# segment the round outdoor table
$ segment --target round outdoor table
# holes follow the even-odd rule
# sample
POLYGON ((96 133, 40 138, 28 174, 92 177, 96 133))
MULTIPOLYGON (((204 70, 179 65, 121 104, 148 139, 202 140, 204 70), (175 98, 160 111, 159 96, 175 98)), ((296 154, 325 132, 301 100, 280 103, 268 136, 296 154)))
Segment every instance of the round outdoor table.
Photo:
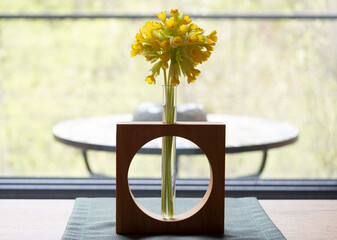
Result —
MULTIPOLYGON (((280 147, 294 143, 298 139, 299 131, 296 127, 287 123, 259 118, 240 116, 216 114, 207 114, 207 121, 212 122, 222 122, 226 124, 226 153, 230 154, 254 151, 262 151, 263 155, 261 164, 257 173, 248 176, 258 178, 261 174, 265 166, 267 159, 267 153, 269 149, 280 147)), ((113 115, 107 116, 82 118, 66 121, 59 123, 53 127, 52 132, 56 140, 70 146, 75 147, 81 150, 87 168, 90 174, 95 176, 90 167, 87 154, 88 150, 116 152, 116 123, 132 121, 132 114, 124 114, 122 115, 113 115)), ((203 151, 193 143, 183 138, 177 138, 176 146, 176 152, 177 158, 181 155, 203 154, 203 151)), ((148 154, 161 154, 161 139, 159 138, 145 144, 137 153, 148 154)))

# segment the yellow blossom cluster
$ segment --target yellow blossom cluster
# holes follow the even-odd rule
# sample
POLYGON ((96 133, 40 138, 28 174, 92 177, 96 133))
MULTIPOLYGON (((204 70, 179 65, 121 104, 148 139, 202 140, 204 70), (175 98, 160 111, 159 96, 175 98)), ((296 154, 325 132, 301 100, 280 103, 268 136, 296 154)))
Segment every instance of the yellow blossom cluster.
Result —
POLYGON ((131 56, 141 55, 145 56, 146 60, 154 64, 151 70, 152 74, 146 77, 145 81, 152 85, 156 83, 156 78, 160 73, 161 68, 164 72, 164 84, 175 86, 179 84, 181 75, 186 77, 188 83, 194 82, 200 73, 195 67, 205 61, 210 57, 218 38, 215 30, 208 35, 204 35, 204 30, 198 27, 189 17, 180 12, 176 9, 172 9, 170 13, 171 17, 167 18, 166 10, 156 15, 160 20, 160 22, 147 21, 136 35, 134 44, 131 47, 131 56), (166 73, 168 68, 168 78, 166 73))

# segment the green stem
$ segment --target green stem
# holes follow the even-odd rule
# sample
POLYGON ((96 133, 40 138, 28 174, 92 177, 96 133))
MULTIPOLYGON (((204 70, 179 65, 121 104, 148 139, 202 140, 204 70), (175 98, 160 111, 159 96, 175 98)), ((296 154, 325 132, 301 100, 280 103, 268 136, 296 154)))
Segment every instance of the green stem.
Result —
POLYGON ((164 141, 166 140, 163 140, 163 148, 162 153, 163 157, 162 162, 163 160, 162 178, 162 182, 161 199, 161 208, 162 216, 165 216, 167 211, 166 206, 167 205, 166 200, 166 173, 166 167, 165 154, 164 141))
POLYGON ((164 78, 164 85, 167 86, 168 85, 167 80, 166 69, 163 68, 164 78))
POLYGON ((174 213, 173 202, 173 198, 172 179, 172 170, 171 166, 173 158, 172 160, 172 157, 173 137, 171 136, 167 136, 168 143, 167 141, 168 148, 167 165, 167 197, 168 211, 168 215, 170 218, 173 217, 174 213))
MULTIPOLYGON (((163 137, 162 152, 162 169, 162 181, 161 200, 161 208, 162 216, 166 216, 167 210, 166 205, 167 207, 167 187, 166 174, 167 170, 166 163, 166 153, 167 149, 165 146, 165 140, 163 137)), ((163 69, 164 77, 164 83, 166 87, 167 85, 167 80, 166 71, 167 70, 163 69)), ((166 122, 166 118, 165 120, 164 117, 166 114, 166 109, 165 107, 163 110, 165 113, 163 112, 163 122, 166 122)), ((166 88, 164 90, 165 98, 165 100, 167 96, 166 93, 166 88)))
MULTIPOLYGON (((162 159, 163 163, 162 190, 162 215, 171 218, 174 216, 173 196, 172 179, 172 162, 176 160, 172 158, 176 157, 174 153, 175 141, 175 136, 164 136, 163 139, 163 148, 162 159)), ((175 93, 173 87, 164 87, 165 100, 163 110, 163 122, 166 123, 171 124, 175 123, 175 104, 174 100, 175 96, 174 95, 175 93)), ((166 84, 167 82, 166 73, 164 70, 164 78, 166 84)))
POLYGON ((163 212, 166 217, 166 215, 170 218, 174 216, 173 198, 172 177, 172 169, 171 165, 173 160, 172 158, 173 137, 171 136, 166 136, 164 137, 163 148, 163 173, 162 200, 162 214, 163 212))

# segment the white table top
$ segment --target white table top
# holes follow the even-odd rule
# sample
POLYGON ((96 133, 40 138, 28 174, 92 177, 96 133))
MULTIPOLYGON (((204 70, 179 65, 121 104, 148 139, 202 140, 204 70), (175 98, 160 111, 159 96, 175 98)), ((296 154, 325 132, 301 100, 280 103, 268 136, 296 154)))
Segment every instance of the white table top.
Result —
MULTIPOLYGON (((296 141, 300 131, 294 126, 290 124, 266 119, 249 117, 218 114, 208 114, 206 119, 210 122, 222 122, 226 124, 226 153, 233 153, 257 150, 263 150, 287 145, 296 141)), ((132 114, 123 114, 121 115, 116 115, 80 118, 62 122, 54 126, 52 131, 56 139, 66 144, 88 150, 101 150, 114 152, 116 143, 116 126, 117 122, 123 122, 132 121, 132 114)), ((202 154, 195 150, 199 149, 196 145, 182 138, 177 138, 177 153, 182 154, 202 154)), ((156 141, 151 141, 143 147, 153 151, 149 153, 161 154, 161 140, 159 139, 156 141)))

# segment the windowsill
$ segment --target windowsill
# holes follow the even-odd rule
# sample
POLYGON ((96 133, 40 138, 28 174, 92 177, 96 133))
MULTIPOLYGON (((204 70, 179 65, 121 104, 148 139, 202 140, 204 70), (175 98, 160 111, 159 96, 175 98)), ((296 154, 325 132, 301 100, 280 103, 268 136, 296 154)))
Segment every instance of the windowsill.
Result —
MULTIPOLYGON (((0 178, 0 198, 5 199, 73 199, 77 197, 115 197, 115 187, 116 183, 114 178, 0 178)), ((337 180, 253 180, 229 179, 225 181, 226 197, 238 197, 253 196, 259 199, 337 199, 337 180)), ((131 179, 130 184, 133 194, 137 197, 153 197, 160 196, 161 187, 161 183, 159 179, 131 179)), ((177 197, 202 197, 208 186, 208 180, 202 179, 185 180, 179 179, 177 182, 177 197)))

